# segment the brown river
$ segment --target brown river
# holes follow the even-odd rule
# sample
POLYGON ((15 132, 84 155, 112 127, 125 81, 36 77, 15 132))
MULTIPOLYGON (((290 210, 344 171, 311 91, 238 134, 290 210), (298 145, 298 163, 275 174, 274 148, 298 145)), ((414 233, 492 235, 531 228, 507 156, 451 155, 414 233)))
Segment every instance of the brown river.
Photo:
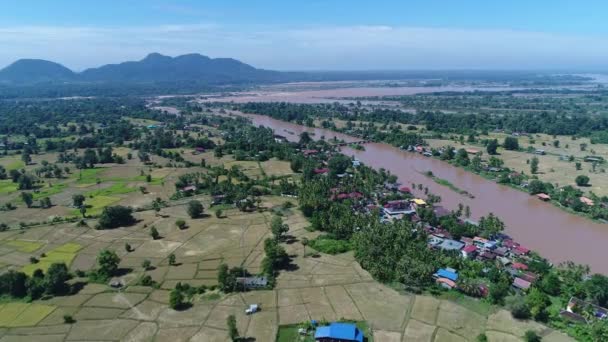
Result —
MULTIPOLYGON (((428 187, 430 192, 441 196, 443 206, 450 209, 456 209, 459 203, 470 206, 473 220, 492 212, 502 219, 506 226, 506 233, 525 247, 536 251, 556 264, 567 260, 589 265, 593 271, 608 274, 608 225, 596 223, 588 219, 570 214, 548 203, 543 202, 528 194, 496 183, 441 161, 398 149, 390 145, 379 143, 365 144, 365 152, 343 147, 343 153, 354 156, 367 165, 378 169, 383 168, 398 176, 401 183, 408 186, 421 183, 428 187), (419 172, 432 171, 436 176, 447 180, 459 188, 467 191, 476 197, 472 199, 459 194, 444 186, 439 185, 419 172)), ((262 115, 247 115, 255 124, 273 128, 276 133, 295 141, 299 140, 299 134, 306 131, 312 134, 315 139, 336 137, 345 141, 354 141, 359 139, 346 135, 323 129, 306 127, 277 120, 262 115)))

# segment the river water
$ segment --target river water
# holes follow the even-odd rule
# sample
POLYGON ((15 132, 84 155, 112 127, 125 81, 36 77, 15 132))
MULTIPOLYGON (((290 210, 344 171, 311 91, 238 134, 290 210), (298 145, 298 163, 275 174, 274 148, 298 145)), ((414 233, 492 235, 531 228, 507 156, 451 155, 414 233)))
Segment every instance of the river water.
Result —
MULTIPOLYGON (((350 156, 354 156, 367 165, 377 169, 384 168, 399 177, 399 181, 407 186, 421 183, 428 187, 430 192, 441 196, 443 206, 449 209, 456 209, 459 203, 470 206, 473 220, 492 212, 502 219, 506 226, 506 233, 525 247, 536 251, 556 264, 567 260, 589 265, 594 272, 608 274, 608 225, 596 223, 588 219, 567 213, 551 204, 543 202, 528 194, 496 183, 441 161, 404 151, 384 143, 371 143, 365 145, 365 152, 343 147, 342 152, 350 156), (432 171, 436 176, 447 180, 459 188, 467 191, 476 197, 472 199, 459 194, 446 187, 437 184, 422 174, 428 170, 432 171)), ((274 119, 265 116, 247 114, 254 124, 269 127, 290 140, 297 141, 300 133, 306 131, 312 134, 315 139, 336 137, 348 142, 360 139, 320 128, 310 128, 274 119)))

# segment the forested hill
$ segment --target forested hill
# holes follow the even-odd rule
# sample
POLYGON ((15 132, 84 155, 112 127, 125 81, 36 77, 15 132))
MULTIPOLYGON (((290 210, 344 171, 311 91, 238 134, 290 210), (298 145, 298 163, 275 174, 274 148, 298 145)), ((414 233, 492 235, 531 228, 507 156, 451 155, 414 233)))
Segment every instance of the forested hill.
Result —
POLYGON ((73 82, 90 83, 125 82, 134 84, 149 83, 192 81, 203 84, 230 84, 272 82, 284 81, 288 75, 280 72, 259 69, 234 59, 226 58, 211 58, 198 54, 190 54, 174 57, 165 56, 157 53, 153 53, 139 61, 135 61, 106 65, 96 68, 88 69, 81 73, 76 73, 61 65, 53 62, 42 60, 19 60, 0 71, 0 82, 7 84, 34 84, 43 82, 58 83, 73 82))

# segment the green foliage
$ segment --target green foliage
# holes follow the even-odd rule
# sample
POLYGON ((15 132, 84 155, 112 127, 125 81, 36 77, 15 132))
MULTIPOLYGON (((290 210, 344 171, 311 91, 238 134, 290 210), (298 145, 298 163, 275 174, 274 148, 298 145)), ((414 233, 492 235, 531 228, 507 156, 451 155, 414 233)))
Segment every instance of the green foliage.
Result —
POLYGON ((153 240, 158 240, 160 238, 160 234, 156 228, 157 227, 152 226, 150 229, 150 236, 151 236, 153 240))
POLYGON ((588 176, 584 175, 578 175, 575 179, 575 183, 579 186, 583 187, 584 186, 589 186, 589 183, 590 179, 588 176))
POLYGON ((98 279, 104 281, 110 278, 115 275, 118 269, 118 264, 120 263, 120 259, 115 252, 110 250, 105 249, 100 251, 98 255, 97 260, 98 267, 95 273, 98 279))
POLYGON ((535 331, 529 330, 525 332, 524 336, 524 340, 527 342, 540 342, 542 339, 535 331))
POLYGON ((236 317, 233 315, 229 315, 227 318, 227 325, 229 336, 229 338, 233 341, 238 341, 239 339, 239 333, 237 328, 236 317))
POLYGON ((327 235, 321 235, 316 238, 307 242, 312 248, 320 252, 333 255, 347 252, 351 250, 352 246, 350 242, 345 240, 340 240, 334 239, 327 235))
POLYGON ((271 231, 274 237, 277 241, 281 241, 283 239, 285 232, 286 234, 289 230, 289 226, 288 225, 283 223, 282 218, 278 216, 273 216, 272 220, 271 221, 271 231))
POLYGON ((188 203, 188 207, 187 209, 188 215, 192 218, 199 218, 203 214, 204 210, 203 206, 200 201, 196 200, 193 200, 188 203))
POLYGON ((506 150, 517 150, 519 149, 519 145, 517 137, 507 136, 504 141, 503 146, 506 150))
POLYGON ((119 227, 124 226, 128 226, 134 224, 136 220, 132 215, 133 211, 132 208, 121 206, 109 206, 104 208, 100 216, 99 220, 99 224, 101 228, 106 229, 110 229, 119 227))
POLYGON ((186 222, 184 220, 180 219, 177 219, 175 223, 177 227, 181 230, 186 229, 187 227, 186 222))

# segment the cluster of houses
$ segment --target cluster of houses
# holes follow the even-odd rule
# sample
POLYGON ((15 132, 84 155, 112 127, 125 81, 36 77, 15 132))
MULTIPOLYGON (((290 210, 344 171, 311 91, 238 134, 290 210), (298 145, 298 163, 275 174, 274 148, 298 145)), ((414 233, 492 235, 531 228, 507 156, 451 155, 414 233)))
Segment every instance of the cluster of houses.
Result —
POLYGON ((608 309, 599 306, 589 302, 579 299, 573 296, 569 301, 565 309, 560 311, 560 316, 568 320, 579 323, 589 323, 594 320, 602 320, 608 318, 608 309))
MULTIPOLYGON (((459 251, 462 258, 469 259, 476 259, 482 261, 499 261, 503 266, 505 271, 511 274, 514 279, 512 285, 516 290, 528 290, 533 283, 538 279, 538 275, 530 271, 526 262, 529 258, 530 250, 522 246, 505 235, 501 235, 497 238, 492 240, 477 236, 472 238, 467 237, 463 237, 459 240, 453 240, 448 232, 440 228, 426 227, 425 229, 429 233, 428 248, 447 251, 459 251)), ((452 288, 456 287, 457 273, 455 270, 442 270, 437 271, 436 276, 437 282, 445 287, 452 288), (446 274, 451 276, 446 277, 446 274)), ((469 224, 476 224, 475 222, 468 220, 469 224)))

